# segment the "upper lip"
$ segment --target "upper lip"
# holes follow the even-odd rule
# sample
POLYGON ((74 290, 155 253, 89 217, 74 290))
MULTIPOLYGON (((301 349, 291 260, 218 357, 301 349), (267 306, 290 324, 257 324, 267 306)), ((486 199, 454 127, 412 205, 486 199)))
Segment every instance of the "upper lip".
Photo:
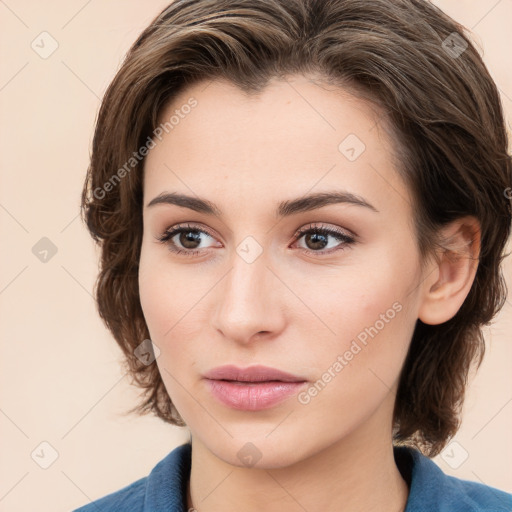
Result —
POLYGON ((247 382, 281 381, 286 382, 303 382, 307 379, 274 368, 261 365, 257 365, 244 368, 241 368, 234 365, 224 365, 212 369, 204 374, 204 378, 215 380, 227 380, 247 382))

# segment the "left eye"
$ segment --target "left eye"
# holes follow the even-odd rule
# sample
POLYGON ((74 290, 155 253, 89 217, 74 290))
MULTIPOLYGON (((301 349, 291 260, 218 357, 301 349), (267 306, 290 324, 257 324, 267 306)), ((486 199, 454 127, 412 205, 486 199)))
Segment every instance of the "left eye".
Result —
POLYGON ((334 249, 334 251, 343 249, 347 246, 354 243, 356 239, 344 232, 320 226, 311 225, 308 228, 300 230, 296 235, 297 240, 304 238, 304 242, 306 245, 305 251, 308 253, 326 253, 334 252, 331 250, 325 251, 325 249, 334 249), (334 244, 330 244, 329 238, 333 240, 334 244))
MULTIPOLYGON (((300 241, 303 237, 306 247, 301 247, 306 253, 315 254, 323 254, 342 249, 351 244, 355 243, 355 239, 350 235, 343 231, 335 229, 327 228, 323 226, 310 225, 299 230, 294 234, 294 241, 300 241), (329 238, 334 242, 334 244, 330 243, 329 238)), ((201 243, 201 236, 204 235, 214 240, 214 236, 202 229, 189 225, 180 225, 173 229, 167 230, 161 235, 156 237, 160 242, 167 245, 170 251, 179 254, 185 254, 189 256, 195 255, 201 252, 201 249, 207 249, 211 247, 198 248, 201 243)))

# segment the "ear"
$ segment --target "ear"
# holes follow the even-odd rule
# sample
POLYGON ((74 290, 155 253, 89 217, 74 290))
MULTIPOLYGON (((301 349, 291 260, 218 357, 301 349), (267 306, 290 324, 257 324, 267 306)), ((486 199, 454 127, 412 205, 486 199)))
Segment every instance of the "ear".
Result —
POLYGON ((422 284, 421 303, 419 308, 418 317, 425 324, 436 325, 447 321, 454 317, 462 305, 470 290, 474 280, 478 266, 480 252, 481 236, 480 224, 477 219, 471 216, 458 219, 442 229, 445 250, 438 254, 438 260, 428 270, 427 277, 422 284))

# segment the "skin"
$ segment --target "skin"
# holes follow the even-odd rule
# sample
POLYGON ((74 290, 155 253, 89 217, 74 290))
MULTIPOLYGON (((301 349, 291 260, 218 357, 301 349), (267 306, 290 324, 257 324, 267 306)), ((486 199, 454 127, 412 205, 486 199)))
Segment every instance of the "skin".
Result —
MULTIPOLYGON (((139 275, 141 305, 154 344, 161 350, 156 362, 170 397, 190 429, 193 449, 187 505, 203 512, 232 510, 257 511, 404 511, 409 490, 394 461, 392 443, 392 414, 399 375, 418 317, 427 323, 443 323, 455 314, 469 291, 477 265, 469 258, 432 260, 422 268, 412 224, 413 206, 409 192, 397 173, 392 140, 379 121, 379 109, 341 89, 328 88, 311 78, 292 76, 285 81, 272 81, 260 95, 251 99, 226 81, 199 82, 180 93, 161 115, 166 120, 192 96, 199 104, 151 149, 145 161, 144 192, 144 228, 139 275), (210 393, 201 376, 208 370, 227 363, 242 366, 264 364, 304 377, 311 387, 350 347, 353 340, 397 303, 402 309, 305 405, 294 396, 265 411, 237 411, 220 403, 210 393), (377 210, 342 202, 279 219, 274 214, 277 203, 310 193, 344 189, 363 198, 377 210), (208 199, 223 212, 220 218, 171 204, 146 205, 162 192, 177 192, 208 199), (200 250, 197 255, 176 254, 156 238, 182 222, 207 231, 199 235, 201 242, 185 247, 179 235, 172 238, 182 250, 200 250), (312 224, 355 234, 355 244, 346 244, 329 235, 324 249, 306 236, 294 237, 297 230, 312 224), (357 159, 351 162, 337 147, 350 134, 355 134, 367 147, 357 159), (263 252, 250 264, 235 250, 250 235, 263 252), (250 441, 256 464, 249 466, 236 454, 250 441)), ((479 256, 478 224, 469 217, 448 227, 445 232, 479 256)))

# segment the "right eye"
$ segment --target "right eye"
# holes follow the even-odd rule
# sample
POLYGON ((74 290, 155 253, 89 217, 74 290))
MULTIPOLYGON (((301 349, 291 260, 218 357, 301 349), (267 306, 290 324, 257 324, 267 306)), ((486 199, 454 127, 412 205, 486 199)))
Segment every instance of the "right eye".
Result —
POLYGON ((186 225, 179 225, 168 229, 161 235, 156 237, 160 242, 166 245, 171 252, 178 254, 183 254, 189 256, 193 256, 198 254, 209 247, 198 248, 198 245, 201 245, 201 235, 206 235, 206 237, 213 239, 213 236, 208 232, 193 225, 188 224, 186 225))

